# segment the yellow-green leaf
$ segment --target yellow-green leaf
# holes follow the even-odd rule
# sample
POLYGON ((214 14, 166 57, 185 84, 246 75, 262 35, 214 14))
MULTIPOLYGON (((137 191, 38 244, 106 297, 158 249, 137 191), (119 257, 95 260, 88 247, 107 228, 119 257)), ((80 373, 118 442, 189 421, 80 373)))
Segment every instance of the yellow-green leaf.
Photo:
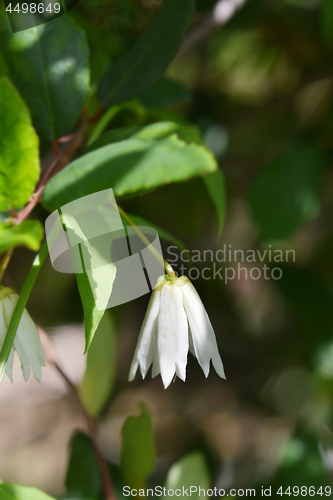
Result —
POLYGON ((54 500, 53 498, 39 490, 30 487, 26 487, 14 484, 9 483, 5 483, 0 481, 0 496, 1 500, 54 500))
POLYGON ((33 220, 28 220, 14 226, 8 223, 0 223, 0 254, 10 248, 20 246, 25 246, 32 250, 37 251, 40 247, 41 241, 43 237, 43 228, 39 221, 33 220))
POLYGON ((0 211, 10 210, 12 208, 19 208, 25 205, 33 192, 39 177, 39 143, 38 138, 32 125, 28 109, 18 92, 6 78, 2 77, 0 80, 0 211))
POLYGON ((198 489, 192 491, 191 499, 199 500, 199 486, 206 491, 210 486, 210 476, 205 456, 200 452, 193 452, 183 457, 174 464, 170 469, 167 476, 165 486, 167 490, 171 489, 175 490, 179 488, 183 491, 183 488, 189 491, 190 487, 198 489))

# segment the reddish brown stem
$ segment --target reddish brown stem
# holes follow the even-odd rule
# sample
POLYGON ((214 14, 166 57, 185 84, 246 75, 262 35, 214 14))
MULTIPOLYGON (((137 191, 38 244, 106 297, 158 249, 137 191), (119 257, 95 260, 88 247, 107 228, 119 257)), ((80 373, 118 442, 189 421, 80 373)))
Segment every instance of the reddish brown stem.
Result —
POLYGON ((105 496, 105 500, 116 500, 116 499, 107 464, 102 454, 98 443, 96 426, 94 421, 87 412, 80 398, 76 385, 69 379, 67 375, 59 365, 56 360, 54 349, 52 342, 42 328, 38 327, 38 329, 45 352, 46 361, 54 367, 63 379, 71 392, 73 397, 77 403, 84 418, 87 424, 89 434, 100 470, 102 479, 105 496))
MULTIPOLYGON (((86 133, 88 126, 88 122, 84 121, 64 155, 58 150, 60 155, 54 160, 46 172, 41 181, 37 190, 31 198, 29 202, 21 212, 17 216, 15 219, 15 223, 19 224, 28 217, 31 212, 41 199, 41 195, 45 187, 48 180, 54 175, 67 165, 70 161, 72 157, 79 147, 83 144, 86 133)), ((54 148, 54 140, 52 143, 54 148)))
POLYGON ((97 122, 104 112, 105 110, 105 106, 101 105, 97 112, 89 119, 89 123, 92 124, 97 122))
POLYGON ((60 158, 62 155, 60 150, 59 149, 58 145, 57 140, 53 139, 55 140, 52 140, 52 148, 57 158, 60 158))

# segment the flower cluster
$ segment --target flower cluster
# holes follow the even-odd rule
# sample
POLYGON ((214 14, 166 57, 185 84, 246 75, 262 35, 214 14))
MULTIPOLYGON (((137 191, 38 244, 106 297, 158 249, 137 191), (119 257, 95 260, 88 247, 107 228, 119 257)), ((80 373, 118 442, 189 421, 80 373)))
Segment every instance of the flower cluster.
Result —
POLYGON ((216 371, 221 378, 225 378, 223 366, 218 350, 215 334, 207 313, 197 292, 189 279, 185 276, 177 278, 171 278, 161 275, 153 292, 141 330, 133 361, 130 369, 129 380, 133 380, 139 366, 143 379, 146 375, 148 370, 152 364, 152 378, 160 374, 165 388, 169 386, 175 374, 185 382, 186 374, 187 356, 189 350, 197 359, 206 377, 209 373, 211 359, 216 371))
MULTIPOLYGON (((13 380, 14 349, 16 350, 21 362, 21 366, 24 378, 27 381, 29 377, 31 367, 35 378, 40 382, 41 378, 41 366, 45 366, 44 356, 44 352, 36 326, 26 309, 25 309, 22 315, 16 334, 13 347, 6 365, 6 372, 9 378, 13 380)), ((18 295, 11 289, 7 287, 0 287, 0 350, 3 344, 10 321, 18 299, 18 295)))

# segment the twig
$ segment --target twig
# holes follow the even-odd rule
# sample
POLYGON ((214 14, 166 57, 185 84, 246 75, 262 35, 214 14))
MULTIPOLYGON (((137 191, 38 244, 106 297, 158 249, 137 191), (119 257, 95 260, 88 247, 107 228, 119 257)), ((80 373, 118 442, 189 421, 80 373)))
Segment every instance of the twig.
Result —
POLYGON ((90 437, 100 469, 105 496, 105 500, 116 500, 112 483, 107 464, 102 454, 98 443, 96 426, 94 421, 87 412, 80 398, 76 385, 69 379, 67 375, 59 365, 56 360, 55 350, 51 340, 42 328, 38 327, 38 329, 45 352, 46 361, 53 366, 64 380, 78 405, 80 410, 83 415, 88 427, 90 437))
POLYGON ((34 193, 29 202, 25 207, 18 215, 15 220, 15 223, 18 224, 27 218, 36 205, 38 204, 41 198, 41 195, 45 187, 48 180, 54 175, 67 165, 78 148, 83 144, 86 133, 88 126, 88 122, 84 121, 81 126, 79 130, 75 136, 73 141, 63 156, 59 150, 59 156, 52 163, 48 169, 41 182, 36 192, 34 193))
POLYGON ((101 105, 95 114, 89 119, 89 123, 92 124, 96 123, 100 118, 104 112, 105 110, 105 106, 103 105, 101 105))
POLYGON ((245 5, 248 0, 219 0, 209 14, 205 15, 199 25, 197 26, 188 34, 180 48, 172 64, 176 63, 188 53, 195 45, 209 37, 212 31, 217 28, 225 25, 236 13, 240 9, 245 5))
POLYGON ((56 139, 53 139, 52 142, 52 148, 57 158, 60 158, 62 155, 60 149, 59 151, 58 143, 56 139))

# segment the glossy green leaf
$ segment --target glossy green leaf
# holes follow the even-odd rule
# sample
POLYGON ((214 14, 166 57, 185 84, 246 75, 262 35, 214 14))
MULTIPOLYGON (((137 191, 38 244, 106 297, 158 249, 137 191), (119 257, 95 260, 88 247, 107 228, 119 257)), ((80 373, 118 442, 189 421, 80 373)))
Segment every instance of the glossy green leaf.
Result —
POLYGON ((172 466, 169 471, 166 480, 165 487, 168 489, 176 489, 180 488, 183 492, 183 488, 189 490, 190 487, 197 487, 198 491, 196 492, 192 492, 191 498, 199 500, 199 487, 200 487, 206 490, 210 487, 210 476, 205 456, 200 452, 194 452, 183 457, 172 466))
POLYGON ((29 112, 24 102, 16 90, 4 76, 0 80, 0 142, 0 210, 3 211, 22 207, 29 199, 34 190, 39 177, 39 143, 38 138, 32 126, 29 112))
POLYGON ((127 419, 122 429, 121 467, 124 484, 137 489, 145 487, 147 476, 153 471, 155 463, 155 452, 153 438, 152 422, 148 410, 141 404, 141 414, 138 416, 132 416, 127 419))
POLYGON ((211 174, 204 176, 203 179, 216 211, 218 223, 218 227, 217 236, 221 234, 223 227, 225 215, 226 207, 226 190, 225 186, 224 177, 221 170, 217 170, 217 171, 211 174))
POLYGON ((12 247, 25 246, 32 250, 37 251, 40 247, 41 241, 43 237, 43 228, 39 221, 31 220, 27 220, 16 226, 6 223, 0 223, 0 254, 12 247))
POLYGON ((131 99, 152 85, 165 71, 175 56, 184 36, 188 24, 194 10, 194 0, 182 0, 181 7, 178 0, 166 0, 148 28, 138 39, 131 49, 127 52, 114 63, 101 80, 98 94, 102 103, 106 104, 123 102, 131 99))
POLYGON ((90 152, 102 147, 118 142, 124 141, 128 139, 139 139, 149 141, 157 141, 175 135, 186 143, 189 144, 194 143, 203 145, 203 143, 199 136, 199 132, 195 126, 185 126, 172 122, 160 122, 140 127, 136 126, 125 127, 112 130, 104 134, 94 141, 85 151, 90 152))
POLYGON ((263 169, 254 182, 249 197, 249 202, 254 220, 260 231, 262 238, 266 240, 282 240, 289 237, 302 225, 318 214, 320 207, 320 196, 321 192, 323 159, 321 151, 314 147, 304 145, 290 149, 281 155, 263 169))
POLYGON ((98 463, 90 438, 81 432, 77 432, 73 437, 71 441, 71 448, 69 462, 65 482, 67 490, 67 498, 80 500, 97 499, 102 491, 102 480, 98 463))
POLYGON ((3 55, 9 68, 14 82, 30 108, 34 124, 40 134, 49 139, 59 138, 69 133, 75 124, 88 97, 89 87, 89 50, 85 34, 68 16, 64 15, 48 23, 13 34, 6 16, 3 16, 0 32, 0 38, 3 55))
POLYGON ((0 496, 1 500, 54 500, 53 498, 39 490, 32 488, 9 483, 5 483, 0 481, 0 496))
POLYGON ((112 188, 117 198, 131 197, 148 192, 159 186, 174 182, 180 182, 206 173, 215 171, 217 167, 214 157, 205 147, 197 144, 187 144, 176 136, 176 134, 158 141, 148 141, 140 139, 132 139, 105 146, 87 154, 70 164, 49 181, 43 193, 42 200, 45 206, 52 211, 71 201, 107 188, 112 188))
MULTIPOLYGON (((145 218, 127 213, 127 214, 136 226, 145 226, 153 229, 157 231, 159 237, 176 245, 182 250, 186 249, 186 246, 179 240, 167 231, 161 228, 157 225, 145 219, 145 218)), ((124 226, 128 226, 128 222, 122 216, 122 219, 124 226)), ((148 234, 148 230, 146 229, 144 234, 148 234)))
POLYGON ((111 393, 114 383, 116 356, 115 357, 116 341, 116 333, 114 321, 110 312, 108 310, 104 315, 95 334, 87 354, 87 367, 82 381, 79 387, 80 398, 90 415, 97 416, 103 408, 111 393))

